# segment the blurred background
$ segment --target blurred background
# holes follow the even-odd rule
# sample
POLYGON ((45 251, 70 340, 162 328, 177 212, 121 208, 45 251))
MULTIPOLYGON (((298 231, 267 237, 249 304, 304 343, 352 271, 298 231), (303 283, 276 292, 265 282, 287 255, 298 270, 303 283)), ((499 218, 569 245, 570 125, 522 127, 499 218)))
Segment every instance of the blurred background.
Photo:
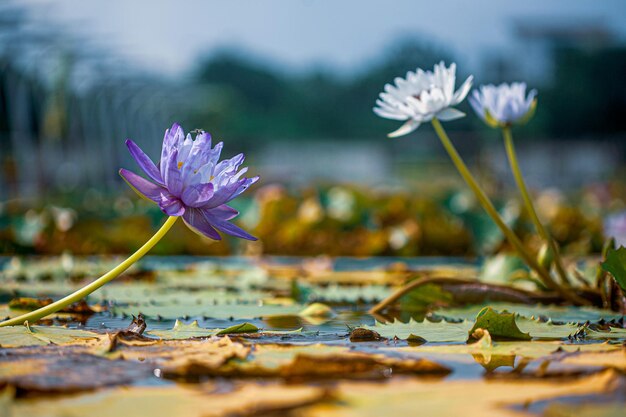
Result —
MULTIPOLYGON (((596 254, 609 234, 626 244, 626 169, 626 5, 620 0, 502 2, 497 0, 418 2, 341 1, 279 0, 233 2, 201 1, 132 1, 7 0, 0 2, 0 254, 125 253, 141 245, 165 217, 156 207, 139 200, 117 175, 119 167, 136 169, 123 143, 130 137, 155 159, 159 154, 164 130, 177 120, 189 131, 200 127, 225 143, 225 156, 245 151, 251 171, 263 179, 235 204, 242 214, 237 222, 261 238, 255 243, 201 240, 180 225, 154 252, 166 254, 235 254, 389 256, 476 256, 508 249, 501 236, 468 193, 428 125, 405 138, 390 140, 385 137, 398 123, 376 117, 371 110, 383 85, 417 67, 428 68, 441 60, 458 63, 458 82, 473 73, 476 84, 522 81, 539 90, 539 108, 531 123, 514 131, 523 170, 536 195, 541 215, 567 254, 596 254)), ((503 215, 531 248, 539 244, 520 205, 498 133, 485 127, 465 102, 460 107, 469 117, 445 124, 458 148, 497 203, 503 215)))

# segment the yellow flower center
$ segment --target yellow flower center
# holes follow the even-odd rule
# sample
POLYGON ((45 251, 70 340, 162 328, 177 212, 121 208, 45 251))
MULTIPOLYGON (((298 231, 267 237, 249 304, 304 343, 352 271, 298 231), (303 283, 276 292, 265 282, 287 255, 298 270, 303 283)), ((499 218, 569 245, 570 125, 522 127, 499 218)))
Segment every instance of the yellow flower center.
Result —
POLYGON ((184 161, 179 161, 181 162, 178 162, 177 166, 179 170, 181 169, 184 163, 182 162, 184 161))

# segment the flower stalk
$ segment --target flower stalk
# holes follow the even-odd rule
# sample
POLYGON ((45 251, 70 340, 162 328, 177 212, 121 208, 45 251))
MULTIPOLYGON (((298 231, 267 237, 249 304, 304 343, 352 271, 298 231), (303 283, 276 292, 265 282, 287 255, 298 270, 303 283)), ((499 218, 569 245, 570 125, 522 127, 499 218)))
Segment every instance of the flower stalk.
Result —
POLYGON ((546 243, 553 254, 556 271, 563 285, 571 286, 570 282, 564 267, 557 245, 541 222, 538 216, 522 174, 517 158, 515 150, 510 126, 506 126, 502 128, 508 160, 518 188, 522 196, 523 201, 527 211, 537 231, 541 237, 546 243))
POLYGON ((0 327, 8 326, 21 325, 26 322, 33 323, 70 305, 86 297, 123 273, 131 266, 145 255, 162 239, 175 223, 179 217, 174 216, 170 216, 157 232, 139 249, 129 257, 107 273, 96 280, 71 294, 53 303, 33 311, 5 321, 0 322, 0 327))
POLYGON ((481 205, 496 224, 507 239, 530 268, 535 271, 543 283, 547 287, 558 292, 565 298, 577 304, 589 304, 588 301, 578 296, 569 289, 562 287, 555 282, 547 270, 537 263, 534 257, 528 252, 514 232, 508 227, 487 196, 475 179, 465 164, 437 118, 433 118, 431 121, 436 133, 460 174, 476 196, 481 205))

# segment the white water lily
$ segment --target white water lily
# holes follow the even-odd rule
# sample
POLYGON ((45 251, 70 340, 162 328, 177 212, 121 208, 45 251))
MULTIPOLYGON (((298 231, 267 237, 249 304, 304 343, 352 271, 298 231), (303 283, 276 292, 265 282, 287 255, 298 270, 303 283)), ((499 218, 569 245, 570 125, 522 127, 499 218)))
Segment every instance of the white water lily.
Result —
POLYGON ((455 120, 466 115, 453 107, 463 101, 469 92, 473 77, 469 76, 458 90, 454 91, 456 78, 456 64, 452 63, 447 69, 443 61, 434 66, 433 71, 425 71, 419 68, 414 72, 409 71, 404 79, 399 77, 394 80, 395 85, 387 84, 376 102, 377 106, 373 109, 376 114, 382 117, 395 120, 408 121, 397 130, 387 135, 391 137, 396 137, 408 134, 418 128, 420 124, 436 118, 443 121, 455 120))
POLYGON ((503 127, 526 122, 533 115, 537 102, 536 97, 537 91, 533 89, 526 96, 526 83, 517 83, 508 84, 504 83, 497 86, 493 85, 487 85, 481 86, 479 90, 474 90, 472 95, 468 100, 479 117, 481 117, 490 127, 503 127))

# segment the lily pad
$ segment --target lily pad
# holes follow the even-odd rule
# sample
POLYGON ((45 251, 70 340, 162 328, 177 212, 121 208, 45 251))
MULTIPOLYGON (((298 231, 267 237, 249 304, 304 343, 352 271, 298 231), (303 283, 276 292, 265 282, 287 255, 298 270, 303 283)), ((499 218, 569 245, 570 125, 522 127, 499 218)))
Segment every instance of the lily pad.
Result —
POLYGON ((178 339, 185 339, 197 337, 206 337, 216 335, 221 335, 241 333, 254 333, 260 331, 257 327, 249 323, 243 323, 232 326, 225 329, 211 329, 201 328, 195 320, 191 323, 187 324, 177 319, 172 329, 166 330, 157 330, 145 332, 149 335, 160 337, 160 338, 173 340, 178 339))
POLYGON ((302 386, 248 384, 226 392, 217 391, 213 393, 207 392, 206 387, 184 386, 180 385, 132 387, 116 388, 77 397, 65 397, 17 402, 10 405, 11 415, 15 417, 43 415, 52 417, 71 416, 114 417, 128 414, 130 410, 141 410, 141 415, 159 416, 184 416, 191 417, 247 415, 268 413, 278 415, 282 412, 303 405, 309 405, 326 398, 327 394, 323 388, 302 386))
POLYGON ((490 307, 486 307, 476 316, 476 321, 469 332, 470 339, 477 329, 483 329, 488 331, 494 339, 530 340, 531 336, 527 333, 522 332, 517 325, 515 321, 515 315, 507 312, 497 312, 490 307))
POLYGON ((124 314, 130 316, 140 313, 147 317, 156 318, 177 319, 183 317, 209 317, 217 319, 248 319, 278 315, 296 315, 304 308, 300 305, 293 305, 289 306, 277 305, 236 304, 226 305, 217 305, 178 304, 174 305, 157 306, 155 305, 123 306, 116 306, 111 310, 114 314, 119 315, 124 314))
POLYGON ((16 326, 0 327, 0 347, 8 348, 54 344, 60 345, 88 343, 91 340, 97 340, 102 338, 103 336, 93 332, 56 326, 33 326, 25 325, 23 326, 16 326))
POLYGON ((375 331, 381 335, 382 337, 404 339, 410 340, 420 338, 430 342, 466 342, 468 335, 468 331, 472 328, 473 322, 465 321, 458 323, 450 323, 445 321, 437 322, 432 322, 428 320, 418 321, 411 319, 407 324, 397 320, 391 323, 382 323, 377 321, 374 326, 361 326, 367 329, 375 331))
POLYGON ((611 328, 605 331, 597 330, 586 328, 584 331, 584 338, 588 339, 601 340, 626 340, 626 329, 622 328, 611 328))
POLYGON ((550 305, 529 305, 506 303, 491 303, 487 305, 474 305, 458 308, 441 308, 433 311, 432 316, 440 318, 444 318, 450 320, 473 320, 476 316, 483 308, 488 306, 498 311, 508 311, 527 318, 541 318, 546 320, 550 319, 554 322, 577 323, 581 324, 588 321, 593 322, 603 319, 608 320, 622 318, 621 314, 612 311, 589 307, 566 307, 550 305))

